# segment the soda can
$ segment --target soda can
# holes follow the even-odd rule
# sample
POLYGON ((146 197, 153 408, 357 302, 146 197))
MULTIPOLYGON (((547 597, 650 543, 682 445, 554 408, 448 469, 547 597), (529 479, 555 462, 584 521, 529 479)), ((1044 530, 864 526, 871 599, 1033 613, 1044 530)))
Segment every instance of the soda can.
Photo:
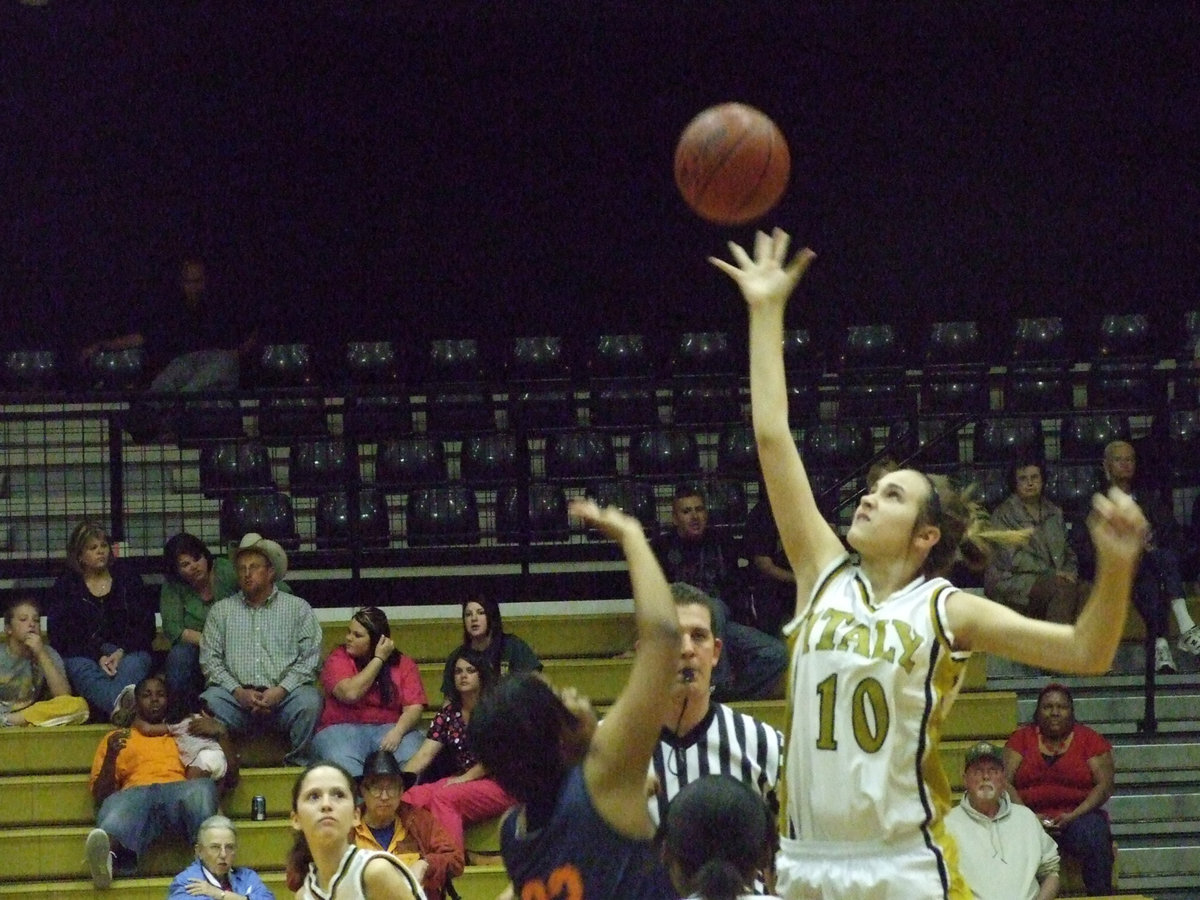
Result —
POLYGON ((256 795, 252 798, 251 811, 251 819, 257 821, 262 821, 266 819, 266 800, 264 795, 256 795))

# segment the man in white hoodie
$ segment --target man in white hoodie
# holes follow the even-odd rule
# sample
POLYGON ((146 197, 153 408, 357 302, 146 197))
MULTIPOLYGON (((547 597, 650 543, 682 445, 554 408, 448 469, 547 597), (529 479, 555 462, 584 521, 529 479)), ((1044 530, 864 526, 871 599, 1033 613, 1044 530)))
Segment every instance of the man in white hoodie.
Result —
POLYGON ((1025 806, 1011 803, 1008 796, 1001 749, 987 742, 979 742, 966 752, 964 778, 965 791, 961 802, 947 814, 943 824, 959 846, 960 869, 974 896, 980 900, 1055 900, 1059 889, 1059 853, 1055 843, 1032 811, 1025 806))

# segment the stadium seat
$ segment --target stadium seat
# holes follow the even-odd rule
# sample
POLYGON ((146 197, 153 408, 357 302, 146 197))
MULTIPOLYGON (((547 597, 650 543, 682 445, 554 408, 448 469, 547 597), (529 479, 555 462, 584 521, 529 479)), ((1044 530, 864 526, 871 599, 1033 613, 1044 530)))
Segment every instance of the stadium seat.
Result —
POLYGON ((893 415, 907 411, 910 405, 915 413, 915 396, 907 388, 903 363, 904 354, 893 327, 887 323, 847 327, 841 350, 841 363, 838 381, 838 407, 840 415, 860 416, 893 415))
POLYGON ((594 426, 617 428, 649 427, 658 423, 659 417, 654 378, 656 373, 656 363, 646 336, 638 334, 611 334, 598 337, 588 361, 590 422, 594 426))
POLYGON ((735 477, 745 479, 757 479, 761 477, 757 454, 757 446, 752 426, 747 424, 725 426, 718 436, 716 460, 716 472, 725 477, 735 477))
POLYGON ((802 425, 816 416, 818 410, 819 382, 823 372, 822 354, 813 345, 809 331, 805 328, 784 331, 783 345, 784 361, 787 380, 789 418, 793 424, 802 425))
POLYGON ((519 476, 516 437, 510 432, 493 432, 486 434, 468 436, 463 440, 460 460, 462 480, 472 487, 494 489, 515 482, 519 476))
POLYGON ((4 357, 5 384, 10 389, 19 391, 28 390, 43 390, 57 387, 59 379, 59 365, 57 352, 51 350, 19 350, 7 352, 4 357))
POLYGON ((554 336, 518 337, 512 343, 505 366, 509 384, 509 415, 511 425, 526 431, 567 428, 574 427, 577 423, 574 392, 568 379, 569 370, 565 362, 562 337, 554 336))
POLYGON ((566 497, 562 488, 556 485, 541 483, 529 484, 527 505, 528 515, 527 523, 522 521, 520 514, 520 492, 516 486, 503 487, 499 492, 496 505, 496 536, 498 541, 514 543, 520 541, 525 533, 531 542, 566 541, 570 535, 566 497))
POLYGON ((820 423, 805 430, 803 453, 807 468, 813 471, 831 472, 842 478, 848 477, 869 462, 873 455, 873 442, 867 428, 849 423, 820 423))
POLYGON ((1089 408, 1137 410, 1156 407, 1165 397, 1165 381, 1156 370, 1155 348, 1148 318, 1144 313, 1118 315, 1109 313, 1102 318, 1096 354, 1091 366, 1087 386, 1087 401, 1089 408))
POLYGON ((324 400, 320 398, 281 398, 265 400, 260 406, 258 412, 258 435, 269 444, 305 437, 312 438, 326 437, 329 433, 324 400))
POLYGON ((1088 414, 1077 414, 1064 417, 1061 424, 1059 459, 1066 461, 1081 461, 1095 463, 1102 459, 1104 448, 1110 442, 1116 440, 1132 440, 1128 416, 1114 413, 1106 414, 1088 414))
POLYGON ((1004 385, 1004 409, 1015 412, 1051 412, 1071 409, 1074 403, 1074 387, 1069 371, 1072 360, 1062 317, 1018 318, 1013 332, 1009 362, 1004 385))
POLYGON ((590 479, 615 477, 617 472, 615 452, 611 436, 594 429, 581 429, 551 434, 547 440, 545 456, 546 475, 554 481, 580 481, 590 479))
POLYGON ((99 351, 92 355, 87 363, 88 376, 93 388, 105 390, 116 390, 131 389, 141 385, 145 365, 146 355, 144 347, 134 347, 120 350, 107 350, 99 351))
POLYGON ((267 450, 261 443, 251 441, 209 443, 202 447, 200 455, 200 487, 206 497, 216 497, 232 493, 273 492, 276 487, 267 450))
POLYGON ((406 505, 407 541, 410 547, 473 545, 480 542, 480 522, 476 496, 473 490, 460 484, 446 486, 417 488, 409 492, 406 505))
POLYGON ((889 454, 895 459, 920 469, 953 467, 960 462, 959 427, 951 420, 921 420, 903 419, 893 423, 888 427, 887 444, 889 454))
POLYGON ((1100 463, 1092 463, 1070 464, 1054 463, 1048 464, 1045 492, 1047 497, 1061 507, 1068 520, 1081 521, 1091 509, 1093 495, 1104 490, 1105 482, 1100 463))
POLYGON ((921 391, 921 411, 932 413, 958 413, 987 410, 991 401, 987 377, 988 363, 978 324, 974 321, 944 321, 933 323, 926 348, 921 391))
POLYGON ((289 456, 289 491, 294 496, 316 496, 344 486, 349 478, 354 474, 345 443, 338 439, 322 439, 313 441, 301 441, 292 445, 289 456))
POLYGON ((722 478, 709 478, 702 483, 710 527, 740 535, 745 525, 748 514, 748 504, 744 482, 740 479, 722 478))
POLYGON ((275 387, 304 387, 316 383, 317 378, 314 354, 311 345, 304 343, 287 343, 285 344, 269 344, 264 346, 258 360, 258 377, 263 385, 275 387))
POLYGON ((344 360, 346 377, 351 383, 365 385, 387 385, 395 382, 399 375, 399 356, 393 343, 389 341, 359 341, 347 343, 344 360))
POLYGON ((496 423, 490 395, 483 380, 485 368, 478 342, 474 339, 441 339, 431 342, 429 358, 429 371, 430 381, 426 405, 426 430, 432 433, 462 435, 495 429, 496 423))
POLYGON ((1041 419, 1029 417, 994 417, 977 424, 974 437, 974 462, 979 463, 992 463, 1009 464, 1016 455, 1032 455, 1044 459, 1044 445, 1041 419))
POLYGON ((227 543, 237 541, 245 534, 253 532, 274 540, 290 550, 298 548, 300 540, 296 527, 296 522, 290 498, 286 494, 274 492, 263 494, 241 494, 226 498, 222 502, 220 513, 220 530, 222 542, 227 543))
POLYGON ((317 503, 315 543, 319 549, 349 548, 355 540, 363 547, 387 547, 390 542, 389 512, 386 498, 381 490, 373 488, 363 488, 358 491, 357 500, 358 514, 356 531, 352 536, 349 492, 342 490, 329 492, 321 495, 317 503))
POLYGON ((443 484, 448 478, 443 445, 440 439, 429 437, 415 437, 397 438, 382 442, 378 445, 375 464, 375 485, 388 490, 406 491, 413 488, 443 484))
MULTIPOLYGON (((588 495, 593 497, 599 506, 614 506, 626 513, 633 516, 651 533, 656 532, 659 527, 656 501, 652 485, 647 482, 641 482, 628 479, 607 479, 593 483, 588 490, 588 495)), ((594 532, 589 531, 589 536, 598 537, 594 532)))
POLYGON ((241 404, 235 400, 194 400, 187 398, 183 403, 177 421, 177 436, 182 446, 201 445, 214 440, 236 440, 246 436, 241 404))
POLYGON ((701 472, 698 444, 694 435, 689 430, 660 428, 642 432, 633 436, 630 446, 629 459, 629 469, 632 476, 660 479, 664 477, 693 477, 701 472))
POLYGON ((347 397, 343 411, 343 432, 347 439, 364 440, 378 440, 409 435, 413 434, 412 408, 408 394, 390 394, 347 397))

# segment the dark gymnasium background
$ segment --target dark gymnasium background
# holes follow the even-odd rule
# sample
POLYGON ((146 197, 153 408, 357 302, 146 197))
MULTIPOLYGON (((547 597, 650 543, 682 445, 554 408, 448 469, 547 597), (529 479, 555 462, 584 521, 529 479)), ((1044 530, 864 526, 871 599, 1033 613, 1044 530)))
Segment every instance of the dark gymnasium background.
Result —
POLYGON ((675 138, 696 111, 734 98, 767 110, 788 137, 793 159, 793 183, 767 224, 782 224, 821 254, 790 324, 832 336, 843 324, 892 321, 919 343, 931 320, 979 317, 1002 336, 1015 315, 1062 315, 1082 335, 1102 312, 1150 311, 1169 354, 1185 309, 1200 308, 1200 156, 1200 5, 1182 2, 951 3, 633 2, 173 2, 0 1, 0 296, 3 346, 77 345, 120 330, 155 298, 171 298, 180 254, 197 251, 209 259, 211 288, 268 323, 268 340, 306 340, 330 350, 346 340, 391 338, 423 347, 433 338, 744 329, 736 292, 704 259, 751 230, 710 226, 689 213, 675 191, 671 162, 675 138))

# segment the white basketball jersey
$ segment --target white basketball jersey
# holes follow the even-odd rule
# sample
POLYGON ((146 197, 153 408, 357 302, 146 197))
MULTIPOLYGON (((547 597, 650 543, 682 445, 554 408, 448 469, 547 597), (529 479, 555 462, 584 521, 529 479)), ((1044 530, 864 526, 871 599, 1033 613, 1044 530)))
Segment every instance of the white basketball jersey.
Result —
POLYGON ((936 855, 942 832, 936 826, 950 806, 950 790, 937 753, 942 726, 956 697, 970 653, 951 651, 953 639, 946 626, 945 599, 956 590, 946 579, 919 577, 891 596, 877 601, 861 571, 845 556, 832 563, 819 577, 808 606, 784 629, 792 649, 784 790, 784 835, 805 842, 909 842, 920 836, 936 855))

